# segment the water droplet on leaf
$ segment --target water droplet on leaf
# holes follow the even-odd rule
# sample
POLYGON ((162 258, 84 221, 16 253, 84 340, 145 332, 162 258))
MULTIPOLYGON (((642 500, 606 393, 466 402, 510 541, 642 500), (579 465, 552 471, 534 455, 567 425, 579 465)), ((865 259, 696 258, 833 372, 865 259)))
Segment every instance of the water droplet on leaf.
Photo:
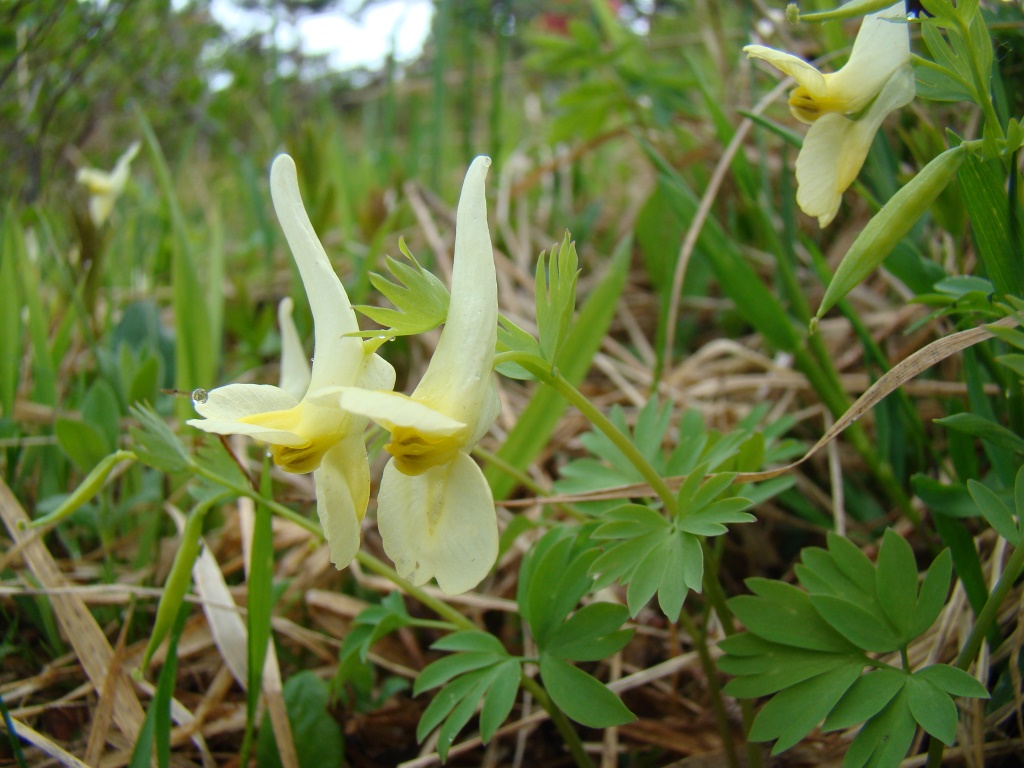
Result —
POLYGON ((208 394, 206 390, 201 388, 196 388, 191 394, 191 398, 194 404, 200 405, 205 404, 208 400, 208 394))

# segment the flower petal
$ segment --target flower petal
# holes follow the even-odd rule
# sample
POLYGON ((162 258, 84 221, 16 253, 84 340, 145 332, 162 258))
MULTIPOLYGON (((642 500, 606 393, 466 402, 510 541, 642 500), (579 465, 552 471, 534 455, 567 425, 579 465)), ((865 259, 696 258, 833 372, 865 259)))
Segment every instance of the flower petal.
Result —
POLYGON ((360 521, 365 513, 369 495, 369 471, 361 429, 333 446, 324 456, 319 467, 313 472, 316 489, 318 515, 330 550, 331 560, 339 570, 349 565, 358 551, 360 543, 360 521))
POLYGON ((203 419, 187 420, 187 424, 207 432, 226 435, 233 434, 247 435, 275 445, 296 446, 304 444, 306 440, 290 430, 268 428, 257 424, 243 423, 241 419, 264 413, 287 410, 295 407, 299 403, 290 395, 281 389, 268 385, 244 384, 231 384, 209 391, 205 402, 195 402, 194 407, 203 419))
POLYGON ((497 558, 498 534, 495 510, 490 488, 479 467, 467 454, 460 452, 450 464, 432 468, 419 476, 408 476, 399 472, 392 461, 386 466, 378 499, 378 523, 385 551, 394 563, 399 574, 417 586, 434 577, 445 594, 458 594, 472 589, 487 575, 497 558))
POLYGON ((785 74, 793 78, 799 86, 803 86, 814 98, 822 98, 826 92, 826 79, 819 70, 809 63, 794 55, 765 46, 757 45, 747 45, 742 49, 749 57, 764 60, 785 74))
POLYGON ((291 298, 285 297, 278 305, 278 320, 281 338, 280 388, 299 401, 307 392, 311 376, 310 365, 292 317, 293 302, 291 298))
POLYGON ((362 361, 362 347, 359 339, 344 335, 358 331, 358 325, 347 295, 314 230, 301 200, 294 161, 287 155, 280 155, 274 160, 271 170, 271 191, 275 209, 298 268, 309 300, 314 320, 314 356, 310 388, 321 389, 327 386, 349 384, 362 361))
POLYGON ((392 431, 399 427, 408 427, 426 435, 442 437, 448 437, 466 430, 466 424, 459 422, 428 406, 414 400, 403 394, 386 391, 373 391, 356 388, 342 388, 340 403, 341 409, 373 420, 387 430, 392 431))
POLYGON ((223 386, 209 391, 204 402, 194 402, 195 409, 203 418, 233 421, 256 414, 289 409, 297 405, 299 401, 280 388, 269 385, 236 383, 223 386))
POLYGON ((906 65, 893 75, 862 118, 854 121, 837 114, 827 114, 818 119, 809 129, 796 164, 796 174, 798 183, 797 202, 801 209, 809 215, 818 217, 820 226, 825 227, 832 221, 838 211, 842 194, 856 178, 865 160, 874 136, 887 115, 892 111, 910 102, 915 94, 913 69, 906 65))
POLYGON ((890 8, 865 16, 857 36, 848 63, 834 74, 825 76, 830 97, 845 102, 844 113, 851 114, 859 112, 880 92, 896 71, 910 61, 909 32, 903 0, 890 8))
MULTIPOLYGON (((479 156, 472 163, 466 175, 457 211, 451 298, 447 319, 436 349, 420 383, 411 397, 470 427, 472 434, 481 430, 481 415, 492 387, 492 371, 497 333, 497 289, 493 253, 488 228, 484 182, 491 159, 479 156)), ((483 432, 490 427, 488 423, 482 426, 483 432)))

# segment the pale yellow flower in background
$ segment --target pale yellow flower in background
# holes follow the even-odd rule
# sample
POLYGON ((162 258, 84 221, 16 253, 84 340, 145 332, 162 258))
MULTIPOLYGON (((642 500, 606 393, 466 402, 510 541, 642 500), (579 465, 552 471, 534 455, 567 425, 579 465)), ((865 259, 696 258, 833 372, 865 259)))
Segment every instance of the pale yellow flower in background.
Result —
POLYGON ((484 181, 491 159, 478 156, 467 171, 458 207, 450 304, 445 325, 426 372, 411 396, 346 387, 341 397, 342 409, 371 418, 391 433, 391 442, 384 447, 392 456, 385 469, 377 499, 379 527, 385 549, 400 575, 418 586, 434 577, 445 594, 457 594, 473 588, 486 576, 497 558, 498 536, 495 508, 489 484, 469 452, 494 423, 500 407, 492 373, 495 350, 498 312, 495 268, 487 223, 484 181))
POLYGON ((369 498, 369 470, 363 435, 367 419, 344 412, 337 403, 342 386, 390 389, 396 380, 393 368, 372 351, 375 347, 347 334, 358 332, 358 325, 346 293, 312 227, 301 200, 294 162, 287 154, 276 157, 271 170, 271 191, 275 209, 298 267, 314 318, 314 358, 311 370, 303 370, 302 347, 291 319, 290 301, 278 308, 282 332, 282 359, 281 386, 233 384, 214 389, 195 401, 196 411, 204 418, 187 421, 190 425, 211 433, 246 435, 270 444, 274 462, 285 471, 299 473, 314 472, 318 514, 335 566, 345 568, 358 551, 360 526, 369 498))
POLYGON ((811 125, 797 162, 798 204, 805 213, 818 218, 820 227, 828 226, 838 211, 842 195, 859 173, 876 132, 887 115, 910 102, 915 94, 914 77, 910 65, 909 29, 902 0, 887 9, 865 16, 846 65, 834 73, 823 73, 807 62, 791 54, 758 45, 748 45, 743 50, 751 57, 765 60, 798 82, 789 99, 790 111, 797 120, 811 125))
POLYGON ((141 147, 140 141, 134 141, 117 161, 113 170, 109 172, 91 168, 80 168, 76 175, 76 181, 85 187, 89 194, 89 214, 94 225, 98 228, 104 224, 112 212, 115 201, 123 192, 129 178, 131 163, 141 147))

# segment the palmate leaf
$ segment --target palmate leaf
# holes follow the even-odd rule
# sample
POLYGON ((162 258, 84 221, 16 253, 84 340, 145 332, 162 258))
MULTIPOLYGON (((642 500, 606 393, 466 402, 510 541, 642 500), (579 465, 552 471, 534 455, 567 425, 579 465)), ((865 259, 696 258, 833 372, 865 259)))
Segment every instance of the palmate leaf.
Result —
POLYGON ((408 264, 388 256, 386 262, 388 269, 398 282, 394 282, 376 273, 371 273, 370 281, 377 290, 394 305, 395 309, 384 308, 367 305, 357 305, 352 308, 383 326, 386 330, 373 330, 361 331, 356 335, 367 336, 377 336, 384 334, 391 336, 413 335, 423 333, 439 326, 446 319, 449 303, 449 292, 441 281, 418 263, 405 245, 404 240, 399 240, 400 251, 412 264, 408 264))
POLYGON ((486 743, 512 710, 519 687, 521 660, 509 654, 496 637, 481 631, 463 631, 446 636, 433 645, 433 649, 457 651, 428 665, 417 677, 414 687, 414 696, 438 686, 444 686, 434 697, 423 713, 417 729, 417 738, 420 742, 432 731, 440 726, 437 749, 443 760, 458 733, 465 727, 483 700, 480 722, 481 738, 486 743))
POLYGON ((848 752, 843 768, 895 768, 905 756, 918 725, 935 738, 949 744, 955 736, 957 717, 953 696, 988 696, 982 684, 961 670, 938 663, 912 673, 875 661, 864 652, 888 652, 902 648, 929 628, 944 605, 952 573, 952 560, 948 551, 941 552, 929 568, 919 588, 916 562, 909 544, 893 531, 885 532, 876 567, 852 543, 836 535, 828 536, 828 549, 807 548, 796 573, 806 591, 789 584, 763 579, 747 580, 753 595, 733 597, 728 604, 748 632, 722 640, 719 668, 735 677, 725 687, 725 693, 743 698, 773 695, 754 721, 750 735, 751 740, 775 740, 773 755, 792 746, 821 723, 824 730, 846 729, 864 723, 848 752))
POLYGON ((633 617, 657 594, 660 608, 669 620, 677 621, 688 590, 702 591, 703 553, 700 537, 720 535, 727 532, 726 524, 752 522, 755 518, 743 511, 752 504, 749 500, 737 498, 718 499, 733 481, 734 473, 725 473, 704 479, 705 464, 694 469, 679 490, 679 515, 670 521, 659 512, 644 505, 626 504, 606 512, 593 535, 594 539, 612 542, 592 565, 591 572, 596 575, 598 589, 616 582, 627 586, 627 604, 633 617))
POLYGON ((670 522, 658 512, 642 505, 623 505, 602 516, 603 523, 594 531, 593 539, 610 542, 591 567, 591 572, 597 577, 596 588, 602 588, 616 582, 627 586, 627 604, 633 617, 657 594, 661 611, 672 621, 677 620, 688 590, 702 591, 703 551, 696 531, 712 536, 727 531, 722 522, 745 522, 750 517, 726 507, 718 508, 710 507, 707 519, 700 515, 670 522))
POLYGON ((628 614, 622 606, 606 603, 594 603, 577 609, 580 600, 596 587, 592 567, 599 554, 588 536, 595 526, 591 524, 574 530, 564 526, 550 530, 528 553, 521 565, 517 595, 521 615, 531 630, 540 654, 539 664, 542 681, 553 700, 571 718, 589 727, 606 727, 632 721, 633 716, 617 697, 598 680, 572 665, 570 661, 596 661, 615 653, 628 643, 634 631, 620 629, 628 614))
POLYGON ((952 564, 949 552, 945 551, 936 558, 919 588, 916 560, 908 543, 893 531, 887 531, 880 549, 877 569, 851 542, 831 533, 827 540, 828 549, 808 548, 802 552, 802 562, 794 568, 798 579, 809 594, 815 610, 825 621, 856 646, 867 651, 883 653, 905 646, 929 628, 938 616, 948 593, 952 564))

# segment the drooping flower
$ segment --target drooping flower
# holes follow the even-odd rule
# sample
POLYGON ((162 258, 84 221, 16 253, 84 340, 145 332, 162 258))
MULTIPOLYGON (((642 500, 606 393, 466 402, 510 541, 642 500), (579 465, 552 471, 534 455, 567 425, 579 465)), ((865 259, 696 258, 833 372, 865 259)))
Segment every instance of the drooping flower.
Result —
POLYGON ((116 162, 113 170, 109 172, 92 168, 80 168, 76 175, 76 181, 84 186, 90 195, 89 204, 89 213, 94 226, 98 228, 104 224, 111 214, 115 201, 123 192, 129 178, 130 165, 142 145, 138 141, 134 141, 116 162))
POLYGON ((372 352, 375 347, 347 334, 358 332, 357 323, 347 295, 311 225, 300 196, 294 162, 287 154, 276 157, 271 170, 271 191, 275 209, 296 262, 311 306, 314 323, 314 358, 311 370, 306 373, 296 356, 301 354, 301 345, 291 322, 290 303, 279 308, 283 347, 281 385, 231 384, 207 392, 205 401, 197 399, 194 405, 201 418, 187 423, 210 433, 247 435, 269 444, 274 462, 285 471, 314 474, 318 513, 335 566, 342 569, 352 560, 359 547, 360 522, 365 513, 369 495, 369 470, 363 437, 367 419, 344 412, 337 403, 343 386, 389 389, 394 385, 395 373, 391 365, 372 352))
POLYGON ((450 304, 445 326, 427 369, 411 396, 390 392, 346 388, 340 398, 343 409, 371 418, 392 433, 386 449, 392 456, 384 470, 378 497, 378 524, 385 550, 401 576, 419 586, 434 577, 445 594, 458 594, 476 586, 491 568, 497 556, 498 536, 494 503, 489 484, 469 453, 494 422, 500 408, 492 373, 495 350, 498 309, 495 269, 486 216, 484 181, 490 159, 478 156, 467 171, 458 207, 450 304))
POLYGON ((910 63, 909 32, 902 0, 887 9, 865 16, 847 64, 835 73, 823 73, 807 62, 791 54, 758 45, 748 45, 743 50, 751 57, 765 60, 798 82, 789 99, 790 111, 797 120, 811 125, 797 161, 798 204, 805 213, 818 218, 820 227, 828 226, 838 211, 842 194, 855 179, 866 158, 873 137, 888 114, 910 102, 915 94, 914 78, 910 63))

